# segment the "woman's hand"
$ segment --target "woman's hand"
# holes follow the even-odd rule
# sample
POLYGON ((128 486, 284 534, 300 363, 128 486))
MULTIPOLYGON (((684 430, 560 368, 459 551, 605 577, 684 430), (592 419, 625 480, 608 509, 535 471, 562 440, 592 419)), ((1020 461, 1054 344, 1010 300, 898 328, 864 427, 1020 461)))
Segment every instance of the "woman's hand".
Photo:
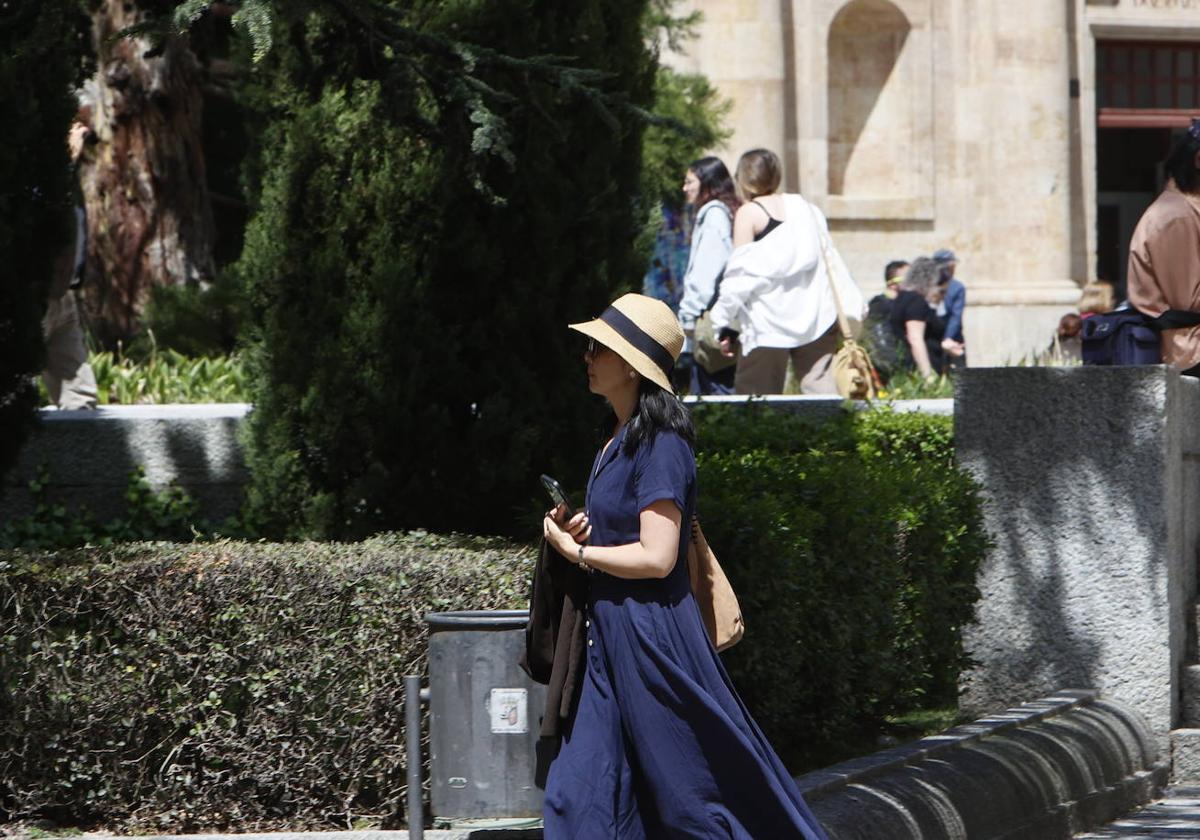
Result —
POLYGON ((732 340, 729 338, 721 338, 719 343, 722 354, 726 357, 733 357, 736 355, 732 340))
POLYGON ((564 557, 573 562, 578 562, 578 546, 586 543, 591 533, 590 521, 583 510, 566 520, 566 506, 560 505, 546 512, 544 519, 543 535, 549 544, 564 557))
POLYGON ((952 339, 944 339, 941 344, 942 349, 954 357, 962 357, 965 353, 965 345, 952 339))

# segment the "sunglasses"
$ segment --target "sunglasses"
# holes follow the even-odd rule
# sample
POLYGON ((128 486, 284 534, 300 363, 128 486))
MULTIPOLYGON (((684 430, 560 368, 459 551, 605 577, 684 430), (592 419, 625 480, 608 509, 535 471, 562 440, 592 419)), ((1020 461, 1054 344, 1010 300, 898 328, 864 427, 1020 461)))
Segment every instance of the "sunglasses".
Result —
POLYGON ((610 349, 593 338, 589 338, 586 350, 587 355, 595 357, 610 349))

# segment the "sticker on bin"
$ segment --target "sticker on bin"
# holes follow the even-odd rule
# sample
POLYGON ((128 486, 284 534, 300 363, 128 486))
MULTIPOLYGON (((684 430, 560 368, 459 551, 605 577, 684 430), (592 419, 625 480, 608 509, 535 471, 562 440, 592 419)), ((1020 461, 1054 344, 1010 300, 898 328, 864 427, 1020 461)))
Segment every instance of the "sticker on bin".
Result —
POLYGON ((488 706, 491 720, 491 733, 496 734, 523 734, 528 732, 527 697, 527 689, 505 688, 495 688, 490 691, 488 706))

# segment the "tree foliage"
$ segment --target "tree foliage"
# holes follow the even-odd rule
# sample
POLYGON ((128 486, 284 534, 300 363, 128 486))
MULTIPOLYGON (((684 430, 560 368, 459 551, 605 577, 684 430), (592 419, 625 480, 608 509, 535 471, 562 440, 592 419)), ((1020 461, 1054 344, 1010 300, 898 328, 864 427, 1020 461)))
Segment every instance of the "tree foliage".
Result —
POLYGON ((644 192, 647 197, 672 205, 682 204, 681 185, 684 173, 691 163, 720 144, 731 135, 724 127, 724 119, 730 108, 730 103, 720 98, 718 92, 703 75, 683 74, 666 67, 660 67, 655 79, 655 112, 659 120, 647 129, 644 141, 644 192))
MULTIPOLYGON (((688 165, 724 142, 732 133, 724 123, 733 103, 720 97, 719 93, 704 75, 681 73, 661 63, 655 74, 653 118, 643 137, 643 193, 648 201, 674 206, 682 205, 681 181, 688 165)), ((644 20, 647 39, 679 53, 686 52, 688 44, 695 36, 701 13, 694 11, 682 17, 675 13, 676 0, 652 0, 644 20)))
POLYGON ((303 15, 278 9, 269 53, 259 63, 243 96, 261 122, 248 187, 254 212, 238 269, 249 293, 255 412, 250 425, 251 513, 267 533, 341 537, 401 526, 511 532, 516 508, 526 510, 540 472, 581 473, 591 455, 594 412, 583 388, 580 352, 565 324, 596 315, 614 294, 638 280, 642 268, 637 250, 642 118, 653 97, 654 56, 642 37, 643 0, 506 3, 310 3, 303 15))
POLYGON ((0 283, 0 476, 12 466, 32 419, 38 398, 33 378, 42 367, 43 353, 41 326, 53 262, 70 243, 73 228, 71 175, 65 141, 75 107, 70 88, 79 78, 83 53, 79 7, 76 0, 44 0, 38 3, 0 2, 0 124, 6 128, 4 142, 0 146, 0 253, 4 254, 4 276, 0 283))

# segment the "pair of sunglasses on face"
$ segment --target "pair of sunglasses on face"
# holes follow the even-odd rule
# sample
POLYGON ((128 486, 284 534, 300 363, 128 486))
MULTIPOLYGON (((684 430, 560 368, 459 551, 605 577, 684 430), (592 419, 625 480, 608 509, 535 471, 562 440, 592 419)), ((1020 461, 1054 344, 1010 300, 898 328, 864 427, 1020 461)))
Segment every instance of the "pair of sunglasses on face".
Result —
POLYGON ((608 347, 602 344, 593 338, 589 338, 586 350, 586 354, 593 357, 598 355, 609 349, 608 347))

